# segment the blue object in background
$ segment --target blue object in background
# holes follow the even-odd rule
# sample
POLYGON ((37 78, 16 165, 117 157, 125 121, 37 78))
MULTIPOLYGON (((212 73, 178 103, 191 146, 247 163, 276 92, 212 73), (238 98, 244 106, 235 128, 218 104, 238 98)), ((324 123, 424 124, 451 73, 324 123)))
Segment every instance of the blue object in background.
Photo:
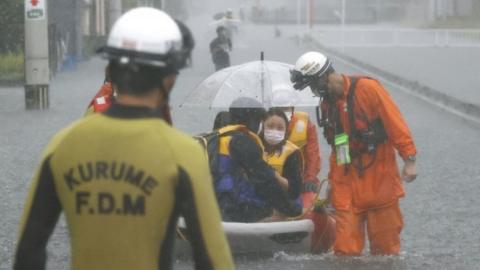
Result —
POLYGON ((76 70, 77 62, 77 57, 74 55, 69 54, 65 59, 63 62, 61 70, 64 71, 72 71, 76 70))

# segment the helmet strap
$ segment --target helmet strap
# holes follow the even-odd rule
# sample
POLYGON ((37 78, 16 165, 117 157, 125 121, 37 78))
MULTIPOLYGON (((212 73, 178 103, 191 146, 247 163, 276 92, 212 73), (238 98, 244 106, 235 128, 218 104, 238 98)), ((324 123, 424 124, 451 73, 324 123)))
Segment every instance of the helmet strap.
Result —
POLYGON ((163 84, 161 85, 159 85, 159 92, 160 90, 162 100, 160 106, 168 105, 169 103, 169 95, 170 97, 169 91, 166 90, 163 84))

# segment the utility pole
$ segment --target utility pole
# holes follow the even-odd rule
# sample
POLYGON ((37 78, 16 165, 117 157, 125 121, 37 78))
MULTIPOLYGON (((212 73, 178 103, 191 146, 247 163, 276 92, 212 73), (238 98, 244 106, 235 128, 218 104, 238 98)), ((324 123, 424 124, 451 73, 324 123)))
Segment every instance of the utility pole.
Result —
POLYGON ((342 52, 344 52, 345 42, 345 32, 346 14, 346 0, 342 0, 341 15, 341 25, 342 45, 342 52))
POLYGON ((48 27, 47 0, 25 0, 25 88, 25 105, 27 110, 40 109, 47 109, 49 106, 49 81, 50 73, 49 66, 48 27))
POLYGON ((315 8, 314 4, 314 0, 307 0, 307 4, 306 2, 307 8, 307 26, 308 30, 311 30, 313 28, 314 18, 315 8))
POLYGON ((113 25, 117 19, 121 16, 122 12, 122 1, 120 0, 110 0, 108 8, 109 8, 109 31, 112 29, 113 25))
POLYGON ((297 0, 296 11, 296 20, 297 28, 297 32, 300 32, 301 18, 301 0, 297 0))
MULTIPOLYGON (((76 67, 76 63, 82 59, 83 59, 84 55, 83 54, 83 31, 82 27, 84 6, 84 1, 80 1, 74 0, 72 2, 74 10, 75 17, 74 22, 75 20, 74 29, 75 52, 74 61, 74 67, 76 67)), ((37 0, 32 0, 35 1, 39 1, 37 0)))

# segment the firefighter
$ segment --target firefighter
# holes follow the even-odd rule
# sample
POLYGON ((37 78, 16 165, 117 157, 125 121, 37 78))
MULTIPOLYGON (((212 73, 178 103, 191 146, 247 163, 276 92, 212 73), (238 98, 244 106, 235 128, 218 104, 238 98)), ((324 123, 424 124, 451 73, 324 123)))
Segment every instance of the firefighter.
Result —
POLYGON ((336 239, 333 252, 338 255, 360 255, 364 247, 366 231, 370 244, 370 254, 375 255, 394 255, 400 252, 400 235, 403 225, 403 220, 398 200, 406 194, 401 180, 409 182, 416 178, 416 148, 410 131, 398 108, 384 87, 375 79, 363 76, 349 76, 335 72, 330 59, 320 52, 309 52, 302 55, 297 61, 291 73, 291 80, 297 91, 309 86, 317 96, 321 97, 322 123, 325 138, 332 148, 329 175, 332 186, 332 200, 336 213, 336 239), (395 152, 399 153, 404 163, 401 174, 397 166, 395 152))
POLYGON ((45 269, 47 243, 61 213, 64 212, 70 236, 73 269, 171 269, 177 221, 180 215, 184 217, 192 249, 196 269, 233 269, 232 257, 221 224, 220 214, 212 185, 207 161, 201 147, 189 136, 173 128, 163 119, 161 108, 168 106, 168 97, 178 70, 185 66, 181 34, 177 25, 169 15, 159 10, 145 7, 133 9, 121 16, 114 25, 102 53, 109 61, 111 80, 117 91, 116 101, 104 112, 85 117, 56 134, 45 149, 41 162, 34 177, 21 223, 14 265, 14 269, 45 269))
MULTIPOLYGON (((115 87, 112 85, 109 65, 107 65, 105 69, 105 77, 103 85, 90 102, 85 113, 85 116, 95 113, 100 113, 106 111, 114 101, 116 96, 115 87)), ((175 21, 180 30, 182 37, 182 48, 180 52, 183 66, 187 67, 192 65, 191 54, 195 45, 195 42, 192 34, 189 28, 182 22, 176 19, 175 21)), ((171 111, 169 106, 161 107, 163 117, 169 124, 173 124, 172 120, 171 111)), ((167 83, 173 85, 176 79, 177 71, 172 69, 169 74, 167 83)))

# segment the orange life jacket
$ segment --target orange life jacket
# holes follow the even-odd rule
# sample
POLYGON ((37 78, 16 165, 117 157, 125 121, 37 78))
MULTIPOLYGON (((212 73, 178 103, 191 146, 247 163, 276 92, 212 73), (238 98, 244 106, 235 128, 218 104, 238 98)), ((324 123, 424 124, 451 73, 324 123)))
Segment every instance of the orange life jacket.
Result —
MULTIPOLYGON (((87 109, 86 116, 92 112, 96 113, 100 113, 105 111, 109 108, 113 101, 114 93, 112 84, 109 82, 105 82, 90 103, 87 109)), ((172 126, 172 120, 170 108, 168 105, 161 108, 163 119, 172 126)))
POLYGON ((292 119, 289 125, 289 133, 288 140, 293 143, 300 148, 303 148, 307 143, 307 130, 309 118, 308 119, 308 114, 304 112, 294 112, 292 119))
POLYGON ((359 157, 364 154, 370 154, 374 156, 369 164, 363 164, 362 159, 359 159, 357 168, 362 176, 364 171, 374 162, 376 155, 376 149, 379 144, 384 143, 387 139, 387 135, 384 129, 381 119, 377 116, 371 120, 361 108, 356 109, 354 100, 355 98, 355 89, 357 81, 361 79, 366 79, 375 80, 368 77, 350 77, 350 85, 347 96, 347 102, 343 104, 343 109, 339 107, 339 103, 335 104, 330 100, 323 100, 321 105, 322 113, 322 124, 324 128, 324 135, 328 143, 334 148, 334 137, 342 133, 347 133, 349 137, 349 142, 350 156, 354 159, 359 157), (345 120, 349 123, 343 123, 341 119, 345 120), (344 125, 349 129, 345 131, 344 125))

